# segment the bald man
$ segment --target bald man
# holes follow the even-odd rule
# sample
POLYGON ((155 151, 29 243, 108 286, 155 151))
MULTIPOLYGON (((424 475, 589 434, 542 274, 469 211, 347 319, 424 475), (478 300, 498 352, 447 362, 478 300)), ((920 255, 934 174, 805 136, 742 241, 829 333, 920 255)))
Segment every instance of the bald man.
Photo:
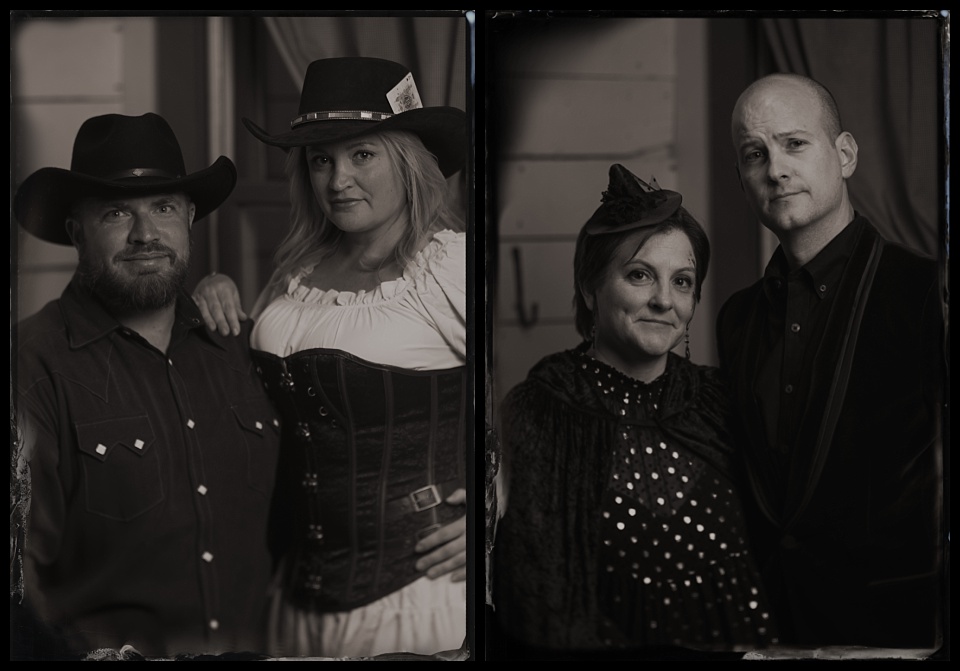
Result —
POLYGON ((945 343, 937 263, 882 239, 875 228, 852 207, 846 183, 857 168, 859 149, 854 137, 843 128, 833 96, 818 82, 795 75, 777 74, 756 81, 740 95, 732 115, 732 138, 742 190, 760 223, 776 235, 780 243, 759 282, 735 294, 722 306, 717 325, 720 362, 733 396, 754 508, 751 533, 777 611, 784 643, 810 646, 851 645, 929 649, 939 646, 942 585, 942 445, 940 432, 945 343))

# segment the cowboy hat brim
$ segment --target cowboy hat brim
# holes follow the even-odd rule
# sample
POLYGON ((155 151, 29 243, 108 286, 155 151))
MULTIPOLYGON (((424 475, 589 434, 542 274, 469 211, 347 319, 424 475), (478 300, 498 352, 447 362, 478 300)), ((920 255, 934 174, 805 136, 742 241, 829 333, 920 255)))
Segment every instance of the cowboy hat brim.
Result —
POLYGON ((196 207, 194 221, 198 221, 219 207, 229 196, 237 181, 236 168, 230 159, 221 155, 210 167, 182 178, 134 177, 121 180, 106 180, 66 169, 49 167, 34 172, 19 186, 14 198, 14 215, 25 229, 41 239, 56 244, 71 245, 72 241, 67 233, 65 223, 75 202, 86 197, 108 198, 117 197, 137 197, 166 192, 186 194, 196 207))
POLYGON ((447 178, 463 168, 465 162, 467 138, 464 111, 451 107, 429 107, 409 110, 381 121, 345 120, 325 120, 305 123, 285 133, 272 135, 247 118, 241 120, 251 134, 264 143, 286 149, 293 147, 326 144, 354 138, 371 133, 392 130, 408 131, 418 135, 427 149, 436 156, 442 173, 447 178))

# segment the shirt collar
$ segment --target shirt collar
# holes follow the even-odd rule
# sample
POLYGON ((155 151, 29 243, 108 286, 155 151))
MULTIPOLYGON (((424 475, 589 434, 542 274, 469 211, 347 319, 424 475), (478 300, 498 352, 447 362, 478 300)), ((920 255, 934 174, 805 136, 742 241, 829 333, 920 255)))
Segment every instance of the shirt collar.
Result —
POLYGON ((785 287, 791 275, 807 282, 816 295, 822 300, 837 285, 847 261, 852 253, 858 234, 863 225, 863 220, 856 212, 853 221, 837 234, 817 255, 801 268, 790 272, 782 247, 778 246, 765 270, 763 278, 763 289, 768 301, 775 301, 785 287))
MULTIPOLYGON (((75 275, 61 296, 60 305, 65 323, 71 348, 76 349, 84 347, 124 327, 103 307, 96 297, 80 285, 75 275)), ((188 295, 181 291, 178 296, 175 311, 174 337, 179 332, 183 333, 196 328, 207 340, 221 349, 226 349, 218 338, 211 337, 203 322, 199 309, 188 295)))

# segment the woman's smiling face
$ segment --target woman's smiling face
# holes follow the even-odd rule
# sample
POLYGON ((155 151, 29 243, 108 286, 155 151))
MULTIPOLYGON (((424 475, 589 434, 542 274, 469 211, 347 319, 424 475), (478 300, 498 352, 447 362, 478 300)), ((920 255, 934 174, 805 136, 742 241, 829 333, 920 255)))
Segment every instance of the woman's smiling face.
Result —
POLYGON ((406 214, 407 206, 406 190, 382 140, 376 135, 369 135, 344 141, 308 147, 306 154, 313 191, 323 212, 338 228, 347 233, 371 232, 397 221, 406 214))
POLYGON ((600 284, 591 296, 585 296, 587 303, 594 315, 596 327, 594 345, 598 357, 627 374, 639 365, 662 372, 665 367, 667 355, 681 340, 694 313, 697 273, 695 257, 690 240, 684 232, 673 228, 651 236, 637 249, 644 232, 640 231, 628 237, 619 246, 600 284))

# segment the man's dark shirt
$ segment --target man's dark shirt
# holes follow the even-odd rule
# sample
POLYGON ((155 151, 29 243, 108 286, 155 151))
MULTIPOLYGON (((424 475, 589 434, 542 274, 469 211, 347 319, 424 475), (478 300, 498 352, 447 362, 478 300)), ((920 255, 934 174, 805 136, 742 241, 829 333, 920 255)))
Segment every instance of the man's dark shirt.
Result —
POLYGON ((851 253, 863 220, 855 219, 810 261, 800 268, 790 271, 783 251, 779 246, 767 267, 763 279, 763 292, 770 305, 760 352, 756 396, 764 421, 768 444, 775 448, 768 453, 774 469, 785 482, 790 456, 793 452, 811 379, 809 375, 845 265, 851 253))
POLYGON ((18 327, 17 403, 25 457, 29 460, 32 494, 24 563, 25 599, 41 621, 61 628, 70 644, 81 650, 130 644, 145 655, 260 650, 261 620, 270 567, 265 531, 279 445, 279 424, 248 356, 248 333, 225 338, 207 330, 189 296, 180 295, 168 351, 163 353, 111 317, 74 279, 58 301, 53 301, 18 327))
POLYGON ((857 215, 851 224, 805 267, 788 273, 779 252, 762 280, 732 295, 719 311, 717 327, 719 357, 739 419, 737 426, 753 505, 748 507, 750 536, 776 610, 782 643, 809 645, 860 645, 927 649, 938 645, 943 628, 945 527, 943 520, 942 480, 947 460, 941 418, 946 357, 941 278, 937 262, 883 240, 868 221, 857 215))

